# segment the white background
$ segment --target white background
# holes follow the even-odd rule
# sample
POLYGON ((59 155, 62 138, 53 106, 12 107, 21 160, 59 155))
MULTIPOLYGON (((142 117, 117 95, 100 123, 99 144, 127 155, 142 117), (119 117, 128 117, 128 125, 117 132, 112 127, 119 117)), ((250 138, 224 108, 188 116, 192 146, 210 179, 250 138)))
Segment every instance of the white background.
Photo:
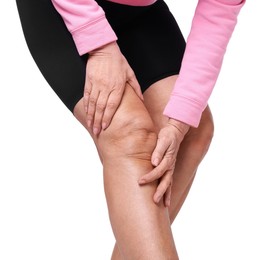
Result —
MULTIPOLYGON (((1 2, 0 15, 1 36, 0 61, 1 68, 0 79, 0 111, 1 115, 0 140, 0 260, 25 260, 109 259, 114 241, 108 218, 103 190, 102 171, 94 146, 88 134, 61 102, 44 80, 31 57, 24 40, 15 3, 9 0, 1 2)), ((259 1, 248 1, 240 13, 238 24, 229 45, 219 79, 209 102, 214 116, 215 126, 215 135, 209 152, 201 165, 189 196, 173 227, 176 243, 181 260, 260 260, 260 219, 259 206, 260 196, 259 135, 260 129, 259 122, 260 100, 259 90, 260 58, 259 45, 260 6, 259 1)), ((168 1, 186 37, 188 32, 196 1, 192 0, 168 1)))

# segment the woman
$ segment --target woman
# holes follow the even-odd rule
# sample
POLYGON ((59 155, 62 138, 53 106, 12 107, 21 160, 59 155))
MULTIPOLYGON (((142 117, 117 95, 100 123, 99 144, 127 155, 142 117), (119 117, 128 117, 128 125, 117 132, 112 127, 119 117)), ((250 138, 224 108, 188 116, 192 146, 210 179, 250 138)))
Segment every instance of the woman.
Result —
POLYGON ((105 190, 110 219, 116 241, 112 259, 178 259, 170 225, 178 213, 187 195, 199 164, 208 150, 213 133, 213 123, 207 102, 218 76, 225 50, 236 23, 237 16, 244 2, 240 0, 200 0, 196 9, 190 34, 186 45, 176 22, 163 0, 128 1, 124 0, 111 1, 99 0, 47 0, 16 0, 25 36, 30 50, 37 64, 50 85, 68 108, 90 133, 96 145, 104 170, 105 190))

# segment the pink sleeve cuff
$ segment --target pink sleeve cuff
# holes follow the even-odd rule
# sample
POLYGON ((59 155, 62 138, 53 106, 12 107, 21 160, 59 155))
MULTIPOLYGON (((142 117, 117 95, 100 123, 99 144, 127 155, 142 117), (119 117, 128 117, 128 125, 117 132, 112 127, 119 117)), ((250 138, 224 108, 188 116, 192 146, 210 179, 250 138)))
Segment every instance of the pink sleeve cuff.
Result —
POLYGON ((102 46, 115 41, 117 40, 117 37, 110 25, 106 19, 104 15, 103 17, 102 17, 91 24, 88 24, 79 28, 78 29, 71 32, 73 38, 76 45, 78 51, 80 55, 82 55, 102 46))
POLYGON ((109 43, 117 40, 117 38, 106 18, 104 11, 98 4, 95 0, 51 0, 54 6, 61 16, 62 17, 67 28, 72 35, 74 41, 78 51, 81 56, 86 53, 109 43))
POLYGON ((166 106, 163 113, 164 115, 182 122, 187 124, 193 127, 198 127, 200 120, 202 112, 201 111, 201 105, 196 103, 192 100, 190 100, 184 97, 178 96, 172 96, 171 99, 166 106))

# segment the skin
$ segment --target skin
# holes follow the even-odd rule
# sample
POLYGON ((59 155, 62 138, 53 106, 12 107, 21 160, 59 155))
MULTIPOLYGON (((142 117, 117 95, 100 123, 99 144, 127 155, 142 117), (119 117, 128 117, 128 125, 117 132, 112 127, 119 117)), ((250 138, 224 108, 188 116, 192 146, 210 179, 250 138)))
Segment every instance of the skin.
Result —
POLYGON ((162 200, 157 205, 152 199, 157 187, 158 181, 152 182, 146 185, 140 186, 138 183, 139 178, 153 169, 151 162, 151 156, 156 144, 157 137, 154 125, 150 116, 142 101, 137 96, 131 87, 127 85, 121 102, 108 128, 97 136, 90 132, 93 130, 86 124, 83 100, 79 101, 74 110, 74 115, 92 135, 102 161, 104 171, 104 184, 107 203, 111 225, 121 254, 123 259, 169 259, 176 260, 178 258, 173 239, 167 207, 165 207, 162 200))
POLYGON ((191 128, 184 123, 163 116, 162 112, 167 102, 175 82, 176 75, 154 83, 142 96, 136 79, 130 67, 117 46, 113 43, 90 53, 87 65, 86 82, 84 96, 77 104, 74 109, 74 115, 90 133, 96 145, 104 170, 104 186, 112 228, 117 242, 111 259, 178 259, 170 225, 178 213, 185 199, 192 184, 197 168, 207 151, 213 134, 213 124, 210 112, 208 108, 204 111, 200 125, 197 129, 191 128))
MULTIPOLYGON (((211 113, 208 106, 204 111, 198 128, 191 128, 185 136, 180 146, 178 153, 174 171, 171 176, 171 184, 170 205, 168 208, 169 219, 172 224, 180 210, 185 200, 192 185, 198 167, 208 150, 213 136, 213 122, 211 113)), ((162 112, 168 99, 168 97, 177 78, 177 76, 171 76, 173 77, 166 78, 153 84, 144 94, 144 103, 150 114, 156 127, 156 132, 159 133, 161 129, 167 125, 167 118, 162 116, 162 112)), ((121 254, 116 244, 111 259, 115 260, 124 259, 121 254)))
POLYGON ((143 99, 139 84, 133 71, 120 51, 119 46, 115 43, 111 43, 89 53, 89 56, 86 68, 86 79, 84 93, 84 106, 86 113, 87 127, 92 128, 92 132, 96 135, 100 134, 101 129, 106 129, 109 125, 121 101, 125 88, 127 82, 141 99, 143 99))
MULTIPOLYGON (((85 120, 88 127, 93 135, 97 136, 108 127, 121 102, 127 84, 132 87, 137 96, 142 100, 144 100, 140 90, 139 84, 132 70, 115 42, 113 42, 89 53, 89 56, 86 68, 86 77, 83 102, 86 115, 85 120)), ((150 172, 149 175, 144 177, 139 180, 139 184, 143 184, 160 178, 160 183, 156 192, 153 198, 156 203, 163 199, 166 206, 170 204, 170 192, 171 180, 170 175, 175 166, 176 156, 181 142, 189 129, 188 125, 173 119, 168 119, 167 125, 159 132, 156 146, 151 159, 153 166, 157 166, 155 170, 150 172)))

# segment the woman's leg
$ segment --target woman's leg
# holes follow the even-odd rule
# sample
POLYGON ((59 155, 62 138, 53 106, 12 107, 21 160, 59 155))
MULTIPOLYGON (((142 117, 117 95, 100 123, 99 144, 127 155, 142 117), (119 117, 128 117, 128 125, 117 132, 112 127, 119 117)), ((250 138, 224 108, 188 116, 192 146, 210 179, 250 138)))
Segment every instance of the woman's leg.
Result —
MULTIPOLYGON (((171 223, 172 223, 180 210, 187 196, 195 176, 195 174, 200 163, 207 152, 213 135, 213 123, 211 114, 208 106, 203 113, 200 124, 198 128, 191 128, 182 142, 180 147, 173 177, 171 203, 169 210, 169 216, 171 223)), ((166 124, 167 118, 162 115, 163 110, 168 100, 177 76, 171 76, 155 83, 144 93, 145 105, 156 127, 157 134, 161 128, 166 124)), ((112 256, 112 260, 123 259, 116 245, 113 252, 112 256)))
MULTIPOLYGON (((207 152, 211 142, 213 135, 214 128, 212 116, 208 106, 204 111, 198 128, 190 128, 183 141, 181 144, 178 154, 173 176, 171 206, 169 210, 171 222, 173 222, 185 200, 194 179, 197 168, 207 152)), ((155 83, 144 93, 145 105, 153 120, 154 124, 157 128, 157 132, 166 124, 167 118, 162 114, 171 93, 173 87, 178 76, 171 76, 155 83)))
MULTIPOLYGON (((136 95, 131 87, 127 86, 121 103, 114 117, 110 126, 97 137, 93 137, 103 163, 104 171, 104 181, 105 191, 111 224, 122 258, 132 260, 136 259, 163 260, 167 259, 172 260, 178 259, 171 231, 168 209, 164 207, 163 203, 156 205, 152 200, 153 195, 157 186, 155 182, 141 187, 138 183, 138 178, 153 169, 150 160, 151 154, 155 146, 157 137, 152 120, 143 103, 136 95)), ((80 100, 74 110, 75 117, 87 128, 85 121, 85 115, 82 100, 80 100)))
MULTIPOLYGON (((94 139, 104 166, 104 175, 105 189, 112 227, 122 255, 125 259, 177 259, 177 255, 172 237, 168 212, 162 205, 155 205, 152 200, 156 187, 156 183, 143 186, 138 185, 138 178, 152 169, 150 158, 156 142, 156 134, 152 120, 143 103, 137 97, 128 86, 121 104, 109 128, 100 134, 99 138, 94 139)), ((85 114, 82 100, 77 101, 82 97, 85 79, 86 57, 80 57, 78 54, 70 34, 67 30, 61 18, 57 13, 49 0, 34 1, 30 0, 17 0, 17 5, 27 43, 32 55, 43 75, 56 93, 70 110, 74 109, 74 115, 85 127, 85 114)))

